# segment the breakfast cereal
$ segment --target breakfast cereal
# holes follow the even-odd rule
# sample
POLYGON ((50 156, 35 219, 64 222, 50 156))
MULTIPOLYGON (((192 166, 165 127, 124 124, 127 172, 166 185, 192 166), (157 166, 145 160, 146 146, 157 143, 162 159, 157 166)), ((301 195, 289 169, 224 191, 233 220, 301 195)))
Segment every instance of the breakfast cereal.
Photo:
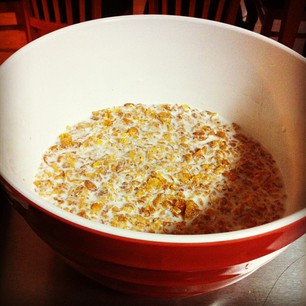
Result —
POLYGON ((69 127, 59 136, 57 141, 43 156, 42 162, 34 182, 36 192, 51 203, 69 212, 100 223, 120 228, 151 233, 170 234, 202 234, 232 231, 260 225, 281 218, 284 211, 285 192, 280 173, 271 155, 256 141, 242 134, 238 125, 230 123, 217 113, 199 110, 186 105, 177 105, 163 104, 149 105, 128 103, 121 106, 94 111, 90 119, 69 127))

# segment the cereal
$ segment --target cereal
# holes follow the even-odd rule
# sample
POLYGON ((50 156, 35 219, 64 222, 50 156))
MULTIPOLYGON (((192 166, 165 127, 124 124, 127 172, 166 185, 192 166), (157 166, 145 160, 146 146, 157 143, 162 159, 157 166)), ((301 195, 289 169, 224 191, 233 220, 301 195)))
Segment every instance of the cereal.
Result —
POLYGON ((281 218, 284 212, 285 192, 279 171, 271 155, 257 142, 242 134, 238 125, 229 123, 216 113, 194 109, 187 105, 147 105, 127 103, 121 106, 102 110, 94 111, 90 120, 68 127, 59 137, 57 142, 43 155, 42 162, 34 182, 35 191, 54 205, 79 216, 108 225, 121 228, 152 233, 183 234, 197 234, 222 232, 242 229, 266 223, 281 218))

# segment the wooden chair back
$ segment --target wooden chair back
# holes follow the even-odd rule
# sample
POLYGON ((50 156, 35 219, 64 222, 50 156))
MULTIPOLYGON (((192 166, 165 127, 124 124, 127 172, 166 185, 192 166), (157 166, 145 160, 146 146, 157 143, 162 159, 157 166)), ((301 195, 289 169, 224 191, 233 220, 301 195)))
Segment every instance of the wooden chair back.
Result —
MULTIPOLYGON (((295 40, 298 38, 302 39, 306 39, 306 32, 299 32, 300 23, 306 21, 306 0, 285 0, 277 2, 272 2, 271 4, 267 1, 258 0, 254 0, 258 11, 258 15, 262 25, 260 33, 268 37, 277 37, 277 40, 290 48, 294 47, 295 40), (280 20, 280 28, 274 27, 274 21, 280 20)), ((306 42, 305 40, 303 55, 306 56, 306 42)))
POLYGON ((237 14, 240 8, 240 0, 143 0, 116 0, 112 1, 94 0, 23 0, 27 18, 27 32, 30 41, 50 32, 72 24, 98 18, 107 17, 104 12, 104 4, 117 6, 118 10, 113 15, 132 14, 168 14, 183 15, 208 19, 225 22, 225 23, 234 24, 236 20, 237 14))
POLYGON ((147 12, 150 14, 163 14, 184 15, 192 17, 196 17, 218 21, 220 21, 231 24, 235 23, 238 11, 240 7, 240 0, 191 0, 187 1, 181 0, 148 0, 147 7, 147 12))
MULTIPOLYGON (((31 41, 45 34, 72 24, 109 16, 104 12, 104 8, 108 5, 107 10, 110 15, 110 5, 114 11, 114 15, 133 14, 133 0, 123 0, 107 1, 97 0, 23 0, 24 6, 27 13, 27 30, 31 41)), ((142 5, 143 1, 135 1, 138 5, 135 7, 136 13, 141 13, 142 5)))
POLYGON ((1 22, 0 27, 0 31, 8 31, 12 30, 25 31, 26 27, 25 14, 21 0, 13 0, 9 1, 0 1, 0 13, 11 14, 13 14, 15 18, 16 22, 14 23, 6 24, 1 22))

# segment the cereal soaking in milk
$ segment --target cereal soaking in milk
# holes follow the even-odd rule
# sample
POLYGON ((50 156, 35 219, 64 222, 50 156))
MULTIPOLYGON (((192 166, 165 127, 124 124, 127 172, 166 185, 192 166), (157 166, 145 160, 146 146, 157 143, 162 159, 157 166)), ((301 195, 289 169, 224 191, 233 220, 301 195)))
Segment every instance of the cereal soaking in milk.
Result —
POLYGON ((125 229, 152 233, 171 234, 196 234, 226 232, 257 226, 281 218, 284 212, 284 204, 286 197, 281 175, 273 158, 259 143, 243 135, 237 125, 230 123, 216 113, 194 109, 186 105, 172 105, 168 104, 148 105, 127 103, 121 106, 94 111, 90 119, 70 127, 58 137, 57 142, 45 152, 34 183, 36 192, 52 204, 79 216, 104 224, 125 229))

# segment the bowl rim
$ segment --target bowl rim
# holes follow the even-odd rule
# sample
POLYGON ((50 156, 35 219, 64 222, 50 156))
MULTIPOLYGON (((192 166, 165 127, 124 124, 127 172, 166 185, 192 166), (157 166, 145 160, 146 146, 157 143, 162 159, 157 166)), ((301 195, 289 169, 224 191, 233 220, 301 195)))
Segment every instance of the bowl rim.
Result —
POLYGON ((76 30, 80 27, 81 28, 88 26, 91 26, 95 24, 106 23, 110 23, 123 21, 130 20, 134 21, 137 20, 169 20, 186 22, 195 23, 200 23, 209 25, 218 28, 222 28, 248 36, 253 37, 266 43, 272 45, 285 51, 291 55, 301 60, 306 64, 306 58, 294 50, 279 42, 263 35, 234 25, 214 20, 204 19, 198 17, 182 16, 174 15, 152 14, 136 14, 134 15, 126 15, 106 17, 86 21, 70 25, 56 30, 46 34, 36 39, 25 45, 19 49, 3 62, 0 66, 0 71, 2 65, 6 65, 6 62, 10 62, 12 60, 21 53, 28 49, 45 40, 56 38, 57 35, 61 35, 67 32, 76 30))
MULTIPOLYGON (((33 194, 27 190, 23 190, 14 179, 10 178, 10 175, 1 169, 1 162, 0 165, 0 180, 30 205, 56 218, 69 224, 92 232, 114 236, 124 239, 130 239, 155 243, 194 244, 223 242, 244 239, 269 233, 285 227, 302 219, 306 218, 306 207, 294 213, 272 222, 262 225, 246 229, 229 232, 210 234, 180 235, 147 233, 117 228, 91 221, 68 212, 52 205, 45 200, 33 194)), ((204 24, 233 31, 265 42, 283 50, 306 64, 306 58, 284 45, 272 39, 251 31, 236 26, 214 21, 199 18, 183 16, 163 15, 155 15, 130 15, 102 18, 71 25, 45 35, 35 40, 21 48, 5 61, 0 67, 0 72, 2 67, 7 65, 24 52, 26 52, 44 40, 56 39, 57 35, 61 35, 65 33, 96 24, 108 23, 124 21, 147 20, 169 20, 204 24)))

